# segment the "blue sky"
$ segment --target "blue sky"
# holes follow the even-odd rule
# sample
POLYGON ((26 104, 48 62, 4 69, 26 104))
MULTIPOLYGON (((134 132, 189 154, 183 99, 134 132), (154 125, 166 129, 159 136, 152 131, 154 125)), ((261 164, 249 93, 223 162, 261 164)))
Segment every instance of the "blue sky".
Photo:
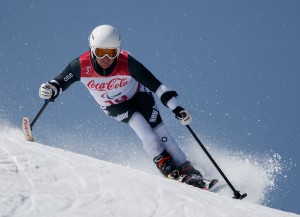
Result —
MULTIPOLYGON (((287 177, 277 181, 285 193, 277 196, 277 202, 269 205, 284 210, 300 213, 297 196, 300 192, 298 188, 300 180, 299 172, 300 106, 300 74, 299 55, 300 45, 299 2, 295 0, 261 1, 200 1, 153 1, 149 2, 135 1, 91 1, 87 2, 59 1, 28 1, 5 0, 0 3, 0 22, 1 30, 0 57, 1 61, 0 68, 1 78, 0 102, 1 117, 9 120, 13 125, 19 126, 23 115, 34 116, 43 103, 38 96, 38 89, 41 83, 50 80, 56 75, 72 60, 88 49, 87 37, 95 26, 103 24, 111 24, 118 28, 122 36, 122 48, 129 51, 159 78, 165 84, 178 92, 182 105, 192 112, 194 120, 192 126, 205 142, 217 144, 224 149, 252 153, 278 153, 286 166, 285 172, 287 177)), ((62 147, 72 149, 71 145, 73 141, 82 141, 76 150, 89 154, 89 144, 95 144, 99 138, 109 141, 118 136, 122 138, 132 133, 126 126, 106 117, 81 85, 77 83, 46 109, 47 113, 41 117, 35 131, 39 140, 50 145, 60 146, 58 141, 63 140, 62 147), (64 132, 63 139, 58 132, 64 132)), ((160 106, 162 114, 165 118, 170 130, 180 137, 188 136, 188 132, 177 124, 169 110, 160 106)))

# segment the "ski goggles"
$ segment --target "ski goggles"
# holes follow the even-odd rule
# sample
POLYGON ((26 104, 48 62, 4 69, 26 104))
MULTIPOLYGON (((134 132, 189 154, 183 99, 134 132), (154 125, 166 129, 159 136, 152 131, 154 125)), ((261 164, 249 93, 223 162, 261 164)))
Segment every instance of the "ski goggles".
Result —
POLYGON ((116 58, 119 54, 120 51, 119 48, 95 48, 93 53, 94 53, 95 56, 100 59, 104 58, 106 56, 110 58, 111 59, 112 59, 116 58))

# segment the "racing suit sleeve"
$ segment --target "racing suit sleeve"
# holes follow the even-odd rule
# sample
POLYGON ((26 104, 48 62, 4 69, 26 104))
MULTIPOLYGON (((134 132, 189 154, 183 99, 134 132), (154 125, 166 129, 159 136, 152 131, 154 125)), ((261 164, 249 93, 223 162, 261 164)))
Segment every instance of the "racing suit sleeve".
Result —
POLYGON ((173 110, 180 105, 179 104, 176 98, 179 95, 174 91, 172 91, 156 78, 146 67, 130 55, 128 55, 128 66, 130 74, 132 77, 143 85, 148 88, 153 92, 159 97, 163 104, 172 110, 173 110))
POLYGON ((132 56, 128 55, 128 66, 130 74, 133 78, 143 85, 148 88, 153 92, 155 93, 156 91, 162 83, 142 64, 134 58, 132 56))
POLYGON ((80 80, 80 63, 79 58, 75 58, 77 59, 72 60, 63 71, 52 80, 50 82, 52 83, 56 83, 57 87, 59 88, 60 92, 65 90, 72 84, 80 80))

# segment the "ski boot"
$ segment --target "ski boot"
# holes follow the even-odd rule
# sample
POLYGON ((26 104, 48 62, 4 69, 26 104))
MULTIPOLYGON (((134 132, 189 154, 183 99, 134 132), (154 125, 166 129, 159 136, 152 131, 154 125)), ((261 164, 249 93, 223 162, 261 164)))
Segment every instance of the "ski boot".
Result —
POLYGON ((179 176, 179 172, 176 167, 173 161, 171 156, 170 156, 166 150, 164 150, 161 154, 154 158, 154 162, 161 173, 166 177, 170 179, 177 179, 179 176))
POLYGON ((204 190, 208 190, 208 185, 204 182, 202 174, 197 170, 193 167, 189 161, 186 161, 185 163, 178 167, 179 175, 178 180, 189 185, 200 188, 204 190))

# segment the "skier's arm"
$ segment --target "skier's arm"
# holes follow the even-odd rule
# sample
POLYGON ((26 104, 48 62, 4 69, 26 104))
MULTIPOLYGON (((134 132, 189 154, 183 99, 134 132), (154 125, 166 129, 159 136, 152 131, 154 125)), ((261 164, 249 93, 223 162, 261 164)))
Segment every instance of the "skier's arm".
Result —
POLYGON ((145 66, 131 56, 129 54, 128 63, 129 71, 132 77, 136 79, 139 82, 148 88, 158 96, 164 105, 172 110, 176 117, 184 125, 189 125, 192 119, 191 114, 180 106, 178 101, 176 97, 179 95, 176 92, 171 90, 166 86, 159 81, 145 66))
POLYGON ((136 80, 148 88, 158 96, 161 100, 163 104, 172 110, 174 110, 179 104, 176 98, 179 95, 174 91, 172 91, 158 80, 145 66, 131 56, 129 55, 128 65, 131 76, 136 80))
POLYGON ((42 84, 39 91, 39 94, 42 99, 55 99, 62 91, 66 90, 69 86, 75 82, 80 80, 80 65, 79 58, 76 58, 68 64, 68 66, 58 75, 52 80, 47 82, 47 83, 42 84))
POLYGON ((132 56, 128 55, 128 68, 131 76, 140 83, 151 90, 151 91, 155 93, 156 91, 162 83, 142 64, 134 58, 132 56))
POLYGON ((64 70, 51 81, 55 81, 58 84, 61 91, 65 91, 69 86, 75 82, 80 80, 80 63, 79 58, 75 58, 77 59, 72 60, 64 70))
POLYGON ((176 97, 179 95, 176 92, 176 91, 169 90, 165 85, 161 84, 157 90, 156 93, 160 98, 163 104, 172 110, 175 115, 175 117, 179 120, 181 124, 185 125, 189 125, 191 123, 192 119, 192 117, 190 113, 182 107, 180 106, 178 101, 176 97))

